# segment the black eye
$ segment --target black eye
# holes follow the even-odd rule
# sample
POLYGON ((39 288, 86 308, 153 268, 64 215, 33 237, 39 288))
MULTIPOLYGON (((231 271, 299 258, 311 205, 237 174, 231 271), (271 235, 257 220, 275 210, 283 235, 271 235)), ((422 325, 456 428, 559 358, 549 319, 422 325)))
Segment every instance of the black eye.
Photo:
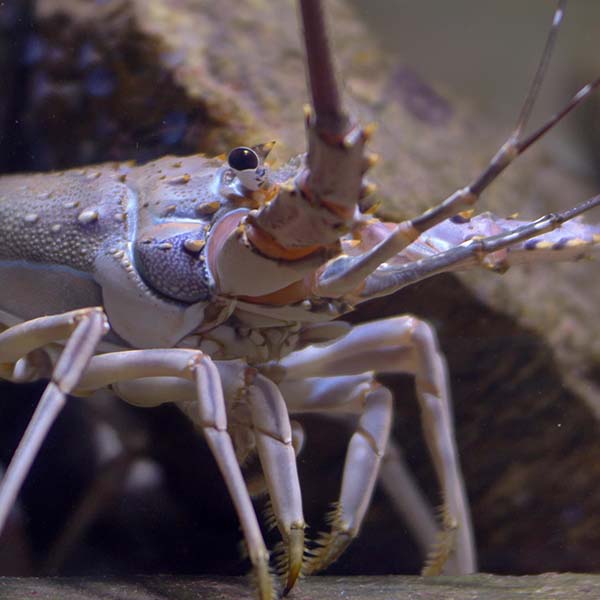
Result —
POLYGON ((259 160, 258 156, 251 148, 245 147, 236 147, 228 154, 228 163, 231 168, 240 171, 252 169, 256 169, 259 164, 259 160))

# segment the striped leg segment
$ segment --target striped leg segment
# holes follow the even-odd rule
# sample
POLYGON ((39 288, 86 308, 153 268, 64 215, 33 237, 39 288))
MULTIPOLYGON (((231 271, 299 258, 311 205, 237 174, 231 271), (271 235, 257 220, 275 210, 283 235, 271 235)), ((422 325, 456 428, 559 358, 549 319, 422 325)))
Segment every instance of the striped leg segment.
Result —
POLYGON ((464 269, 480 264, 493 267, 508 268, 512 262, 525 262, 526 253, 532 251, 541 252, 556 249, 556 258, 562 256, 567 259, 579 256, 588 249, 599 244, 600 238, 593 227, 586 228, 582 233, 583 237, 569 241, 568 232, 566 237, 561 235, 544 238, 543 234, 559 229, 562 224, 600 205, 600 194, 562 212, 551 213, 536 220, 492 236, 481 238, 476 236, 446 251, 440 252, 416 261, 399 265, 392 262, 381 266, 369 275, 353 301, 360 302, 380 296, 388 295, 402 288, 439 273, 464 269), (489 255, 505 250, 509 251, 497 261, 489 255))

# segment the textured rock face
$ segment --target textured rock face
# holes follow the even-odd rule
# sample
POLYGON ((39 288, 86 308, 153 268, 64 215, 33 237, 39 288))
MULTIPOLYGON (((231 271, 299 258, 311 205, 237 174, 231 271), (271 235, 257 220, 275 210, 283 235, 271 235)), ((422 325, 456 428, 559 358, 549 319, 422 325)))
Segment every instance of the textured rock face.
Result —
MULTIPOLYGON (((386 600, 390 598, 432 598, 451 597, 456 600, 476 600, 483 597, 489 600, 510 600, 535 597, 540 595, 558 600, 595 600, 600 582, 598 576, 566 574, 562 575, 551 574, 537 577, 501 577, 488 575, 436 578, 392 577, 379 578, 371 577, 312 577, 302 581, 298 589, 294 589, 294 598, 298 600, 326 599, 343 597, 348 600, 386 600)), ((249 600, 255 597, 247 581, 241 578, 218 578, 164 577, 135 577, 127 579, 59 578, 33 579, 26 581, 14 578, 0 578, 0 591, 4 600, 20 600, 25 593, 41 600, 52 600, 58 596, 65 600, 96 600, 117 596, 124 599, 151 600, 161 596, 177 600, 192 598, 219 598, 223 600, 249 600)))
MULTIPOLYGON (((362 320, 409 311, 429 319, 436 326, 451 369, 459 441, 481 555, 481 568, 506 572, 595 569, 599 566, 600 444, 592 408, 598 412, 596 388, 600 350, 598 331, 599 285, 594 280, 594 264, 529 267, 500 276, 484 272, 437 278, 360 309, 354 318, 362 320)), ((236 145, 278 139, 276 157, 282 161, 304 149, 301 110, 306 94, 295 12, 291 1, 220 2, 189 0, 38 0, 32 28, 26 37, 27 93, 11 104, 18 107, 26 150, 15 170, 42 170, 109 160, 147 160, 166 153, 221 153, 236 145)), ((346 6, 331 2, 337 58, 350 106, 364 120, 382 123, 373 145, 383 158, 372 174, 380 187, 382 213, 394 218, 415 214, 468 181, 481 168, 502 137, 474 117, 468 106, 441 97, 408 68, 388 65, 346 6)), ((217 570, 226 559, 225 547, 237 537, 235 518, 215 498, 224 490, 206 480, 219 477, 193 447, 193 434, 175 415, 153 414, 132 417, 151 442, 149 451, 166 475, 159 496, 164 526, 149 526, 141 516, 158 510, 147 503, 137 513, 122 506, 114 515, 117 526, 106 526, 96 536, 113 555, 121 533, 136 552, 136 526, 149 531, 145 555, 132 560, 130 570, 217 570), (202 513, 210 515, 193 539, 175 540, 175 531, 191 531, 202 513)), ((590 196, 585 184, 539 154, 521 159, 486 196, 485 207, 504 215, 518 211, 531 218, 590 196)), ((375 504, 360 540, 336 568, 363 573, 418 569, 418 561, 383 497, 375 504)), ((341 466, 344 447, 331 439, 346 432, 314 418, 308 422, 308 445, 301 461, 309 522, 317 524, 325 504, 335 498, 337 483, 330 473, 341 466)), ((398 401, 397 435, 411 463, 436 500, 436 493, 416 429, 418 418, 410 380, 394 380, 392 384, 398 401)), ((40 553, 49 546, 43 535, 32 542, 40 553)), ((70 563, 71 570, 85 569, 81 555, 70 563)), ((114 571, 129 567, 103 558, 114 571)), ((97 556, 98 546, 89 541, 88 555, 97 556)), ((81 440, 71 432, 74 453, 81 440)), ((30 487, 31 508, 39 491, 30 487)), ((58 486, 50 480, 46 493, 58 486)), ((41 512, 31 523, 44 521, 41 512)), ((64 503, 73 504, 76 491, 64 503)))

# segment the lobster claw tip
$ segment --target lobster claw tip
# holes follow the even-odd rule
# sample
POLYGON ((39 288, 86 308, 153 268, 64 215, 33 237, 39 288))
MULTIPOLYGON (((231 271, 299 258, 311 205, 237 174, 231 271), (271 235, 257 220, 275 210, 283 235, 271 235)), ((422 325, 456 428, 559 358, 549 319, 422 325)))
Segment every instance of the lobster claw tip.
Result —
POLYGON ((286 583, 283 595, 287 595, 291 590, 295 584, 300 574, 303 563, 304 553, 304 526, 297 528, 293 528, 290 532, 290 536, 288 544, 288 565, 286 583))

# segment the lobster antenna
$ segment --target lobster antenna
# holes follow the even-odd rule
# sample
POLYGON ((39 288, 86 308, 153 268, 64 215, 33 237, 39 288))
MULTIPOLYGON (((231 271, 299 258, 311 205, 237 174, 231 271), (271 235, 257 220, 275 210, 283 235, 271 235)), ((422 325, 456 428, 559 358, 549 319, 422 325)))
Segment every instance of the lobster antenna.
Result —
POLYGON ((561 110, 554 115, 544 124, 526 138, 519 141, 516 145, 519 154, 525 151, 528 147, 534 143, 563 118, 569 113, 591 93, 600 86, 600 77, 582 87, 561 110))
POLYGON ((321 0, 300 0, 300 10, 302 19, 304 43, 307 62, 307 75, 315 116, 315 124, 317 128, 328 133, 343 135, 348 128, 349 120, 342 107, 325 25, 321 0))
POLYGON ((560 0, 554 14, 552 25, 547 37, 546 43, 534 77, 522 108, 513 133, 515 139, 519 138, 531 114, 545 76, 556 41, 558 33, 565 11, 567 0, 560 0))

